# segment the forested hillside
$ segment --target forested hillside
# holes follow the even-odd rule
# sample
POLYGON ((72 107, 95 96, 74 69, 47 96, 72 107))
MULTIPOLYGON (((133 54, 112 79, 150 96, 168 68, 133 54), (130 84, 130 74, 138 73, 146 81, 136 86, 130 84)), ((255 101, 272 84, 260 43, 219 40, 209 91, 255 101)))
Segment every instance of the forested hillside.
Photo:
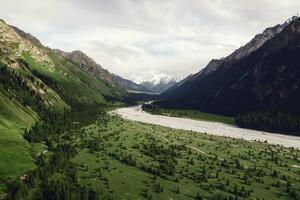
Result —
POLYGON ((300 19, 295 16, 292 20, 265 30, 263 33, 258 35, 246 45, 237 50, 227 57, 217 60, 213 60, 202 70, 198 73, 188 77, 163 94, 163 100, 157 103, 166 108, 193 109, 218 114, 231 116, 235 117, 239 115, 239 120, 236 122, 242 122, 242 126, 268 130, 292 132, 300 130, 299 119, 300 109, 299 105, 300 97, 299 83, 300 71, 300 19), (277 123, 276 120, 278 113, 288 113, 289 120, 293 116, 293 122, 283 125, 277 123), (242 117, 243 113, 249 117, 249 113, 257 119, 257 123, 249 121, 249 125, 245 125, 248 117, 242 117), (257 126, 258 121, 262 122, 260 115, 265 115, 265 118, 269 118, 271 122, 266 122, 270 125, 261 124, 257 126), (256 118, 253 113, 258 113, 256 118))
POLYGON ((40 152, 43 148, 42 144, 29 143, 25 141, 22 135, 24 131, 53 113, 61 115, 77 107, 82 106, 104 105, 108 103, 108 98, 110 101, 120 101, 127 94, 118 86, 107 83, 107 81, 86 72, 78 66, 61 56, 51 49, 42 45, 36 38, 14 27, 9 26, 2 19, 0 22, 0 128, 1 135, 0 156, 0 191, 4 189, 4 184, 22 174, 26 171, 34 168, 35 166, 31 156, 40 152))

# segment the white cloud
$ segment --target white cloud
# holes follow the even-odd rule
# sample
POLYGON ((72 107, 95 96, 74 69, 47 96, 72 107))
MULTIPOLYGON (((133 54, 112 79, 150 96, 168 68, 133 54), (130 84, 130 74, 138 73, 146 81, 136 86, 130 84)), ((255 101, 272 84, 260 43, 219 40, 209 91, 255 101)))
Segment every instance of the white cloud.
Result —
POLYGON ((33 0, 29 2, 25 0, 11 0, 9 1, 0 1, 0 18, 36 36, 46 45, 68 51, 79 49, 85 52, 110 71, 128 78, 134 79, 145 76, 142 74, 166 74, 181 78, 198 71, 208 63, 210 59, 226 56, 235 49, 250 40, 253 36, 267 27, 280 23, 299 12, 300 1, 288 0, 283 1, 263 0, 225 0, 153 0, 149 1, 143 0, 91 0, 87 1, 81 0, 33 0))

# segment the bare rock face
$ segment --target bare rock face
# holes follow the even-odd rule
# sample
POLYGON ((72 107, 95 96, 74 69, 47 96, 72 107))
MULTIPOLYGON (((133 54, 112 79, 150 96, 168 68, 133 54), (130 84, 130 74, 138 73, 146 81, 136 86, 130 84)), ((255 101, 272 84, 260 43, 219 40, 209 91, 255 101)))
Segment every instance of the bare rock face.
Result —
POLYGON ((283 29, 288 23, 284 23, 284 24, 273 26, 275 27, 268 28, 262 33, 257 35, 248 43, 244 46, 240 48, 234 52, 228 57, 225 59, 229 61, 234 61, 242 58, 248 55, 259 48, 267 41, 273 37, 277 34, 281 32, 283 29))
POLYGON ((41 42, 35 37, 33 36, 29 33, 24 32, 24 31, 19 29, 19 28, 13 26, 9 26, 17 33, 19 33, 17 34, 26 40, 28 40, 34 44, 40 47, 42 46, 41 42))
POLYGON ((234 51, 232 54, 225 58, 211 60, 206 67, 195 75, 197 77, 205 76, 215 71, 224 63, 229 62, 233 62, 242 58, 248 55, 253 52, 259 48, 267 41, 282 31, 285 26, 289 24, 286 21, 285 23, 274 26, 263 31, 263 33, 257 35, 249 42, 245 45, 234 51))
POLYGON ((33 44, 31 40, 28 40, 29 37, 37 43, 41 45, 39 41, 33 37, 18 29, 14 27, 8 25, 2 20, 0 20, 0 46, 2 53, 3 58, 2 61, 3 62, 14 68, 18 68, 17 59, 18 58, 22 56, 22 54, 27 53, 31 55, 35 60, 46 66, 51 70, 53 71, 54 69, 54 65, 52 61, 47 54, 44 48, 39 48, 34 42, 33 44))
POLYGON ((99 64, 95 62, 92 58, 89 57, 84 53, 78 50, 70 52, 65 52, 58 50, 54 50, 58 53, 63 57, 71 61, 77 65, 79 66, 90 74, 100 78, 110 83, 114 83, 116 84, 114 80, 113 79, 113 75, 105 69, 99 64))
MULTIPOLYGON (((53 89, 44 84, 42 80, 32 74, 28 67, 28 63, 24 59, 25 57, 29 57, 41 66, 47 71, 51 73, 55 71, 55 67, 53 61, 48 55, 47 48, 43 47, 39 40, 15 27, 11 26, 7 24, 2 20, 0 20, 0 63, 4 66, 8 68, 12 72, 16 72, 8 75, 6 74, 4 68, 2 73, 6 76, 11 76, 11 80, 19 80, 23 86, 22 90, 26 91, 30 91, 30 94, 37 96, 48 107, 54 108, 55 107, 66 106, 65 102, 61 98, 53 89)), ((11 94, 9 95, 16 96, 10 89, 6 91, 11 94)))

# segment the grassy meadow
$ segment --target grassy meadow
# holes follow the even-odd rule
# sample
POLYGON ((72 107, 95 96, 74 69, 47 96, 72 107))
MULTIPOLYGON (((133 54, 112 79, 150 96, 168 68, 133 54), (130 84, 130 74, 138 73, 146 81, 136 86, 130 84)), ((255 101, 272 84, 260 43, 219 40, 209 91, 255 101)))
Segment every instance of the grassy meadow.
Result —
POLYGON ((85 127, 73 138, 80 151, 72 160, 79 171, 77 176, 79 183, 95 189, 103 196, 112 199, 234 199, 296 199, 300 197, 300 185, 299 150, 255 142, 249 142, 242 140, 215 136, 187 131, 176 130, 158 126, 124 120, 118 117, 101 116, 96 122, 85 127))
POLYGON ((22 106, 14 101, 10 101, 0 87, 0 196, 6 188, 6 184, 11 181, 22 175, 27 171, 35 168, 34 161, 32 155, 34 155, 41 151, 42 144, 30 144, 23 138, 22 134, 24 130, 34 124, 37 119, 37 115, 30 109, 22 106))

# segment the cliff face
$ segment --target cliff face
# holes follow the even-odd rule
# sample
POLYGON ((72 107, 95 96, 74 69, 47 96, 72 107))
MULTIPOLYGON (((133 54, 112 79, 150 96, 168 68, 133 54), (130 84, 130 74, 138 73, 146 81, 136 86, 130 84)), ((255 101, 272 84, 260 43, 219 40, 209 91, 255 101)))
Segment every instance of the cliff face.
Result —
POLYGON ((164 93, 165 100, 159 103, 165 106, 180 108, 188 108, 199 109, 204 111, 235 116, 237 114, 249 111, 265 109, 286 109, 300 112, 299 100, 300 92, 299 88, 300 84, 300 20, 295 18, 292 22, 266 29, 263 33, 258 35, 247 44, 234 52, 228 57, 218 60, 214 60, 209 63, 207 67, 196 74, 191 76, 164 93))

